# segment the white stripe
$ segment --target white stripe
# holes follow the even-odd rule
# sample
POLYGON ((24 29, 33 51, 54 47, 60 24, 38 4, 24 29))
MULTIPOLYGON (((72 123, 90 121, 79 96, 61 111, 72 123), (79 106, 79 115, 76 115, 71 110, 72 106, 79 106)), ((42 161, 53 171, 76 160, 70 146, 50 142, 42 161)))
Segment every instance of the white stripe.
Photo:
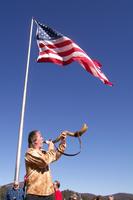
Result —
MULTIPOLYGON (((88 60, 88 55, 87 57, 84 53, 80 52, 74 52, 68 56, 66 56, 62 57, 56 54, 49 53, 49 54, 46 53, 42 55, 39 55, 39 59, 44 58, 48 58, 49 57, 57 59, 61 61, 67 61, 73 57, 82 57, 80 58, 86 57, 88 60)), ((91 61, 92 65, 94 65, 93 61, 90 59, 89 60, 91 61)))
MULTIPOLYGON (((53 48, 49 48, 46 46, 42 48, 39 47, 39 42, 38 40, 38 45, 40 52, 42 52, 46 50, 54 51, 52 52, 56 54, 58 53, 67 51, 73 48, 73 46, 82 50, 79 46, 74 43, 69 45, 64 46, 66 47, 51 49, 53 48)), ((84 51, 82 52, 78 52, 78 49, 77 52, 74 52, 68 56, 73 57, 71 56, 75 54, 73 53, 77 53, 79 55, 77 56, 86 57, 91 62, 93 66, 95 66, 94 62, 92 60, 84 51)), ((64 58, 65 60, 65 55, 64 58)), ((50 53, 49 55, 51 55, 50 53)), ((68 57, 67 55, 66 57, 68 57)))
POLYGON ((39 54, 38 59, 45 58, 52 58, 57 59, 63 62, 63 57, 61 57, 56 54, 48 53, 50 54, 44 53, 46 54, 40 55, 39 54))
POLYGON ((73 44, 65 45, 64 47, 56 48, 51 48, 47 47, 44 43, 45 47, 40 48, 38 45, 40 52, 42 52, 49 49, 52 51, 59 53, 61 52, 65 52, 72 49, 73 48, 77 48, 83 51, 79 46, 74 43, 73 44))
MULTIPOLYGON (((66 56, 62 57, 57 54, 48 53, 50 54, 44 53, 46 54, 40 55, 38 56, 38 60, 44 58, 51 58, 56 59, 62 62, 64 61, 65 62, 72 58, 77 57, 79 57, 84 58, 84 57, 88 59, 89 60, 87 61, 91 63, 88 63, 88 66, 92 72, 92 73, 95 77, 99 77, 104 83, 104 80, 107 80, 108 81, 107 77, 96 67, 94 63, 91 59, 90 57, 85 54, 81 52, 74 52, 68 56, 66 56)), ((81 62, 79 61, 83 68, 86 70, 86 67, 82 64, 82 60, 81 62)))
MULTIPOLYGON (((77 52, 74 52, 68 56, 60 57, 62 56, 57 55, 57 53, 64 52, 69 50, 73 48, 73 47, 78 48, 82 50, 77 44, 73 43, 60 48, 53 48, 55 49, 49 48, 46 46, 42 48, 39 47, 39 43, 41 42, 45 44, 43 45, 46 45, 45 41, 37 41, 40 52, 42 52, 49 49, 51 51, 53 51, 53 55, 52 53, 41 55, 39 55, 38 59, 45 58, 49 58, 49 57, 62 61, 60 62, 67 61, 71 58, 73 57, 77 57, 77 56, 82 58, 83 57, 87 58, 91 63, 88 64, 88 66, 92 72, 93 75, 97 77, 101 76, 100 77, 100 79, 107 80, 108 82, 108 80, 104 74, 97 68, 91 58, 84 52, 85 53, 81 52, 78 52, 78 49, 77 52)), ((57 41, 56 39, 55 44, 59 43, 65 39, 61 38, 57 41)), ((47 43, 53 45, 53 42, 47 41, 47 43)), ((83 65, 81 61, 80 63, 84 69, 86 69, 84 65, 83 65)), ((67 38, 67 39, 71 40, 68 38, 67 38)))

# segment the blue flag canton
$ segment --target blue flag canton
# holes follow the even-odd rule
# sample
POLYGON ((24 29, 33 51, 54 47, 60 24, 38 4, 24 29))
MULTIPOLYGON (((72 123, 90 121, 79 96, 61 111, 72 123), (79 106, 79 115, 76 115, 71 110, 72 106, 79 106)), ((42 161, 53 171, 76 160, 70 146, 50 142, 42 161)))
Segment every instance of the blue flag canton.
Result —
POLYGON ((57 32, 51 28, 46 25, 38 23, 37 31, 37 35, 35 36, 37 36, 37 40, 55 40, 61 38, 63 35, 57 32))

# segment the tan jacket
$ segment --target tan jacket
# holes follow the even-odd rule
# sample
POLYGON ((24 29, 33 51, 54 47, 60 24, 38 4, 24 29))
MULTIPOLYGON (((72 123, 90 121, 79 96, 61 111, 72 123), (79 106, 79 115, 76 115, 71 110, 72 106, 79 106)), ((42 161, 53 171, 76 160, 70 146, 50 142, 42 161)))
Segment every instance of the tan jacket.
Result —
POLYGON ((59 159, 62 154, 58 151, 64 152, 65 148, 65 146, 64 144, 60 144, 58 148, 60 150, 52 150, 45 152, 46 151, 37 150, 33 148, 29 148, 26 153, 25 155, 26 173, 27 178, 26 183, 26 192, 27 194, 31 194, 45 196, 53 194, 54 192, 53 184, 50 171, 49 166, 50 163, 59 159))

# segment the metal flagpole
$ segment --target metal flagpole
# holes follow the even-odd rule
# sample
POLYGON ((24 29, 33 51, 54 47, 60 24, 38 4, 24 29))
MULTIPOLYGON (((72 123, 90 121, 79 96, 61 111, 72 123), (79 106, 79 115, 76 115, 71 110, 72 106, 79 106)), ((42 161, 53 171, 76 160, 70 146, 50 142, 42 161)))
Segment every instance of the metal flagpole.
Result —
POLYGON ((29 65, 30 58, 31 44, 32 37, 33 23, 34 21, 32 17, 30 31, 29 45, 27 59, 26 71, 25 76, 24 89, 23 94, 22 107, 21 114, 20 123, 19 130, 18 145, 16 159, 15 174, 14 178, 14 182, 15 182, 19 183, 19 179, 20 163, 20 157, 21 153, 22 139, 23 132, 24 118, 25 106, 26 102, 26 98, 27 86, 28 81, 29 65))

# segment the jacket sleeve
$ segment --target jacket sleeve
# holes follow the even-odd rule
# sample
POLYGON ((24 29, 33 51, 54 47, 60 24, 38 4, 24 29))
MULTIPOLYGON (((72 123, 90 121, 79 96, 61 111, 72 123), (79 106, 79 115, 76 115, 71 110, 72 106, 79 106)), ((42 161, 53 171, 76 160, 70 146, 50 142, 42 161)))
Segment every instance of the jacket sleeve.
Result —
POLYGON ((58 150, 52 150, 54 149, 45 152, 39 151, 35 149, 29 148, 25 156, 25 159, 26 163, 33 165, 40 168, 44 168, 50 164, 51 163, 59 159, 62 154, 61 152, 64 152, 66 145, 64 144, 60 144, 58 148, 56 149, 58 150))
POLYGON ((61 157, 62 153, 64 153, 66 146, 66 144, 60 144, 56 151, 56 160, 57 160, 61 157))
POLYGON ((40 168, 44 168, 45 167, 49 164, 55 160, 56 160, 56 152, 54 150, 50 150, 50 151, 44 153, 40 151, 40 152, 34 149, 29 149, 31 150, 28 150, 25 156, 26 163, 33 165, 40 168))

